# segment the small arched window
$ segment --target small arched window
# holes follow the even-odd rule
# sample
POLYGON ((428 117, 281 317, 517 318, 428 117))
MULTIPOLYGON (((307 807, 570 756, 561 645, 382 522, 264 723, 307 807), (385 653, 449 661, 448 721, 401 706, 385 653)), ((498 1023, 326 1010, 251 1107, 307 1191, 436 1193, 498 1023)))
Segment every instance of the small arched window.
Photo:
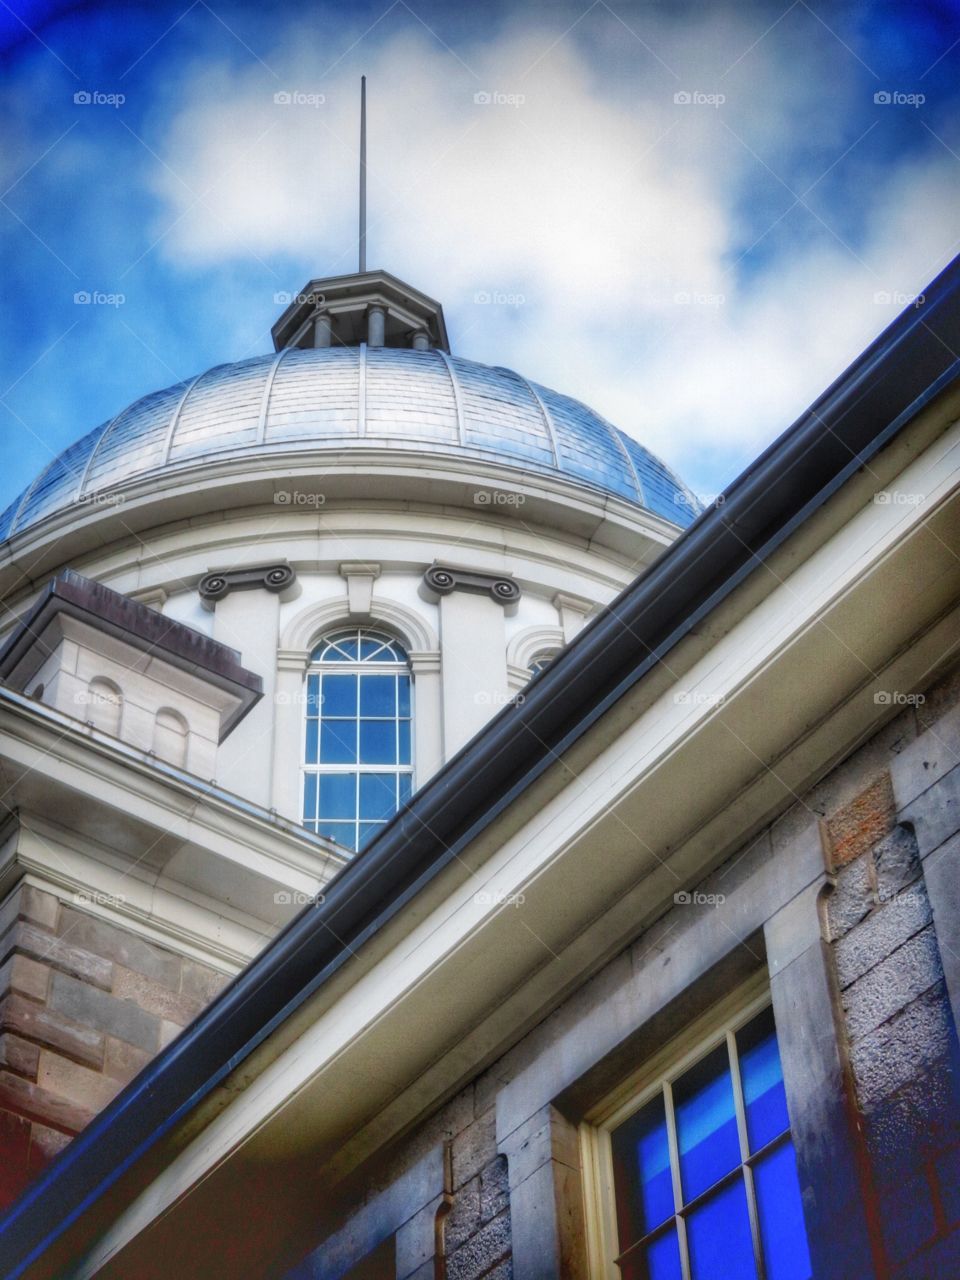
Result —
POLYGON ((538 653, 528 662, 528 670, 531 677, 536 675, 550 666, 559 651, 557 650, 546 650, 538 653))
POLYGON ((98 729, 114 736, 119 736, 122 712, 122 696, 119 688, 114 682, 104 677, 96 677, 90 680, 86 693, 86 718, 98 729))
POLYGON ((312 653, 306 679, 306 708, 303 759, 303 791, 302 820, 308 828, 356 851, 366 845, 412 794, 412 684, 407 653, 393 637, 373 629, 356 627, 335 632, 321 641, 312 653))
POLYGON ((189 727, 184 717, 170 708, 162 708, 157 712, 154 726, 153 749, 157 757, 178 768, 184 768, 186 764, 189 727))

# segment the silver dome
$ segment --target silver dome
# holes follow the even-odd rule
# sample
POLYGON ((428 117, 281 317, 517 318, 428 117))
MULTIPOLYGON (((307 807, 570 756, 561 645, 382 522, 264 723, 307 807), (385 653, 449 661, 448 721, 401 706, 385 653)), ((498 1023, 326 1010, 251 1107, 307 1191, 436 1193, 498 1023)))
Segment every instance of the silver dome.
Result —
POLYGON ((167 474, 223 457, 297 450, 388 449, 469 457, 564 479, 623 499, 684 528, 701 508, 676 475, 645 448, 578 401, 527 381, 515 372, 449 356, 444 351, 362 347, 284 348, 279 353, 215 367, 189 380, 140 399, 66 449, 0 517, 0 538, 10 538, 50 515, 160 472, 167 474))

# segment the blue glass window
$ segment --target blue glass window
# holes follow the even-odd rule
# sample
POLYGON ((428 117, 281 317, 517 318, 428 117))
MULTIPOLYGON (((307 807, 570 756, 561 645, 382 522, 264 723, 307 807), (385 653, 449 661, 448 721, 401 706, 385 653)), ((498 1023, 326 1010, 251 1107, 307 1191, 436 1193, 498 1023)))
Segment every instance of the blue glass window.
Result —
POLYGON ((680 1073, 664 1080, 643 1105, 610 1131, 619 1270, 626 1280, 757 1280, 811 1280, 812 1274, 772 1009, 768 1007, 736 1026, 680 1073))
POLYGON ((302 820, 308 828, 356 851, 368 843, 412 795, 412 734, 411 679, 407 655, 395 639, 368 628, 350 628, 327 637, 314 649, 306 679, 302 820))

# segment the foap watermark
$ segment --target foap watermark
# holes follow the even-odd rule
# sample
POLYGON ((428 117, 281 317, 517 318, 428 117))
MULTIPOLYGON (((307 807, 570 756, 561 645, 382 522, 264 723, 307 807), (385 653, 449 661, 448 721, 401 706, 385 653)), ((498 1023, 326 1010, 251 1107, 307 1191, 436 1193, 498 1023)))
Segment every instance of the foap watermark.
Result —
POLYGON ((680 690, 673 695, 674 704, 682 705, 716 707, 722 705, 724 701, 724 694, 693 690, 680 690))
POLYGON ((874 495, 873 500, 876 505, 907 506, 918 506, 923 503, 925 495, 919 492, 901 491, 879 491, 874 495))
POLYGON ((283 506, 315 508, 325 505, 325 494, 313 492, 306 492, 298 490, 282 490, 274 493, 273 499, 274 505, 283 506))
POLYGON ((473 895, 473 901, 480 905, 491 905, 496 906, 507 905, 517 907, 523 906, 526 896, 521 892, 506 892, 502 890, 491 890, 487 889, 479 891, 473 895))
POLYGON ((274 905, 290 905, 301 906, 322 904, 325 900, 324 894, 320 892, 309 893, 301 890, 279 890, 273 894, 274 905))
POLYGON ((289 91, 279 91, 273 94, 273 101, 275 105, 292 106, 307 106, 316 108, 326 104, 326 96, 322 93, 297 90, 289 91))
POLYGON ((126 96, 121 93, 107 93, 97 90, 85 90, 75 92, 73 96, 74 105, 108 106, 117 109, 126 103, 126 96))
POLYGON ((717 307, 724 305, 726 298, 724 294, 718 293, 691 291, 679 291, 674 296, 673 300, 676 305, 692 306, 717 307))
POLYGON ((126 500, 124 495, 111 492, 96 492, 88 494, 80 494, 74 500, 76 506, 104 507, 120 507, 124 505, 126 500))
POLYGON ((524 105, 527 97, 521 93, 509 93, 496 90, 480 91, 473 94, 473 101, 475 105, 490 106, 488 105, 518 107, 524 105))
POLYGON ((710 906, 717 907, 723 904, 726 900, 725 895, 717 893, 705 893, 697 890, 691 891, 681 891, 674 892, 673 900, 676 905, 710 906))
POLYGON ((526 301, 525 295, 521 293, 495 289, 493 290, 479 290, 475 292, 473 301, 477 305, 507 306, 516 308, 524 305, 526 301))
POLYGON ((878 290, 873 295, 873 303, 879 305, 896 305, 900 307, 912 306, 918 308, 924 305, 926 300, 925 295, 921 293, 913 294, 895 290, 878 290))
POLYGON ((522 705, 525 701, 525 696, 521 693, 512 694, 501 690, 481 690, 474 694, 473 701, 477 706, 488 706, 501 707, 509 705, 522 705))
POLYGON ((926 890, 915 885, 909 888, 887 893, 882 892, 878 893, 878 900, 881 905, 894 904, 901 905, 907 908, 915 908, 923 910, 927 907, 929 900, 926 890))
POLYGON ((713 93, 696 90, 691 91, 677 91, 673 96, 674 105, 683 105, 706 106, 718 108, 726 102, 726 96, 722 93, 713 93))
POLYGON ((526 500, 525 495, 514 491, 492 490, 476 490, 473 495, 473 504, 479 506, 511 506, 518 507, 524 505, 526 500))
POLYGON ((326 300, 324 294, 314 293, 294 293, 287 291, 278 291, 273 294, 274 305, 285 306, 293 304, 302 305, 322 306, 326 300))
POLYGON ((873 93, 873 101, 875 105, 909 106, 917 109, 926 102, 926 94, 915 92, 907 92, 899 90, 882 90, 873 93))
POLYGON ((874 693, 873 700, 876 705, 887 706, 922 706, 926 701, 926 695, 918 693, 905 693, 894 690, 880 690, 874 693))
POLYGON ((73 895, 73 900, 76 905, 83 906, 93 905, 98 906, 121 907, 128 900, 124 894, 114 894, 88 888, 76 891, 73 895))
POLYGON ((73 298, 74 305, 112 306, 116 308, 125 304, 126 298, 123 293, 110 293, 97 290, 90 291, 82 290, 74 293, 73 298))

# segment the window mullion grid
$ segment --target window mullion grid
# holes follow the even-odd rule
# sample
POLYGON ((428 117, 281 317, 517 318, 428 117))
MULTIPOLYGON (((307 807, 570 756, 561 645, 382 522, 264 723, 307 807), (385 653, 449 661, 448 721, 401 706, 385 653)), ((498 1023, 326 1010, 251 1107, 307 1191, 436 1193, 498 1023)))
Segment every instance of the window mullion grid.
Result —
POLYGON ((679 1148, 673 1099, 672 1086, 669 1081, 665 1081, 663 1087, 664 1104, 675 1211, 675 1219, 682 1276, 682 1280, 691 1280, 690 1265, 686 1234, 686 1224, 682 1213, 683 1203, 683 1192, 680 1171, 679 1148))
POLYGON ((729 1056, 742 1168, 756 1270, 759 1280, 765 1280, 765 1271, 760 1237, 759 1222, 753 1172, 750 1162, 750 1150, 738 1052, 735 1031, 727 1030, 726 1037, 729 1056))

